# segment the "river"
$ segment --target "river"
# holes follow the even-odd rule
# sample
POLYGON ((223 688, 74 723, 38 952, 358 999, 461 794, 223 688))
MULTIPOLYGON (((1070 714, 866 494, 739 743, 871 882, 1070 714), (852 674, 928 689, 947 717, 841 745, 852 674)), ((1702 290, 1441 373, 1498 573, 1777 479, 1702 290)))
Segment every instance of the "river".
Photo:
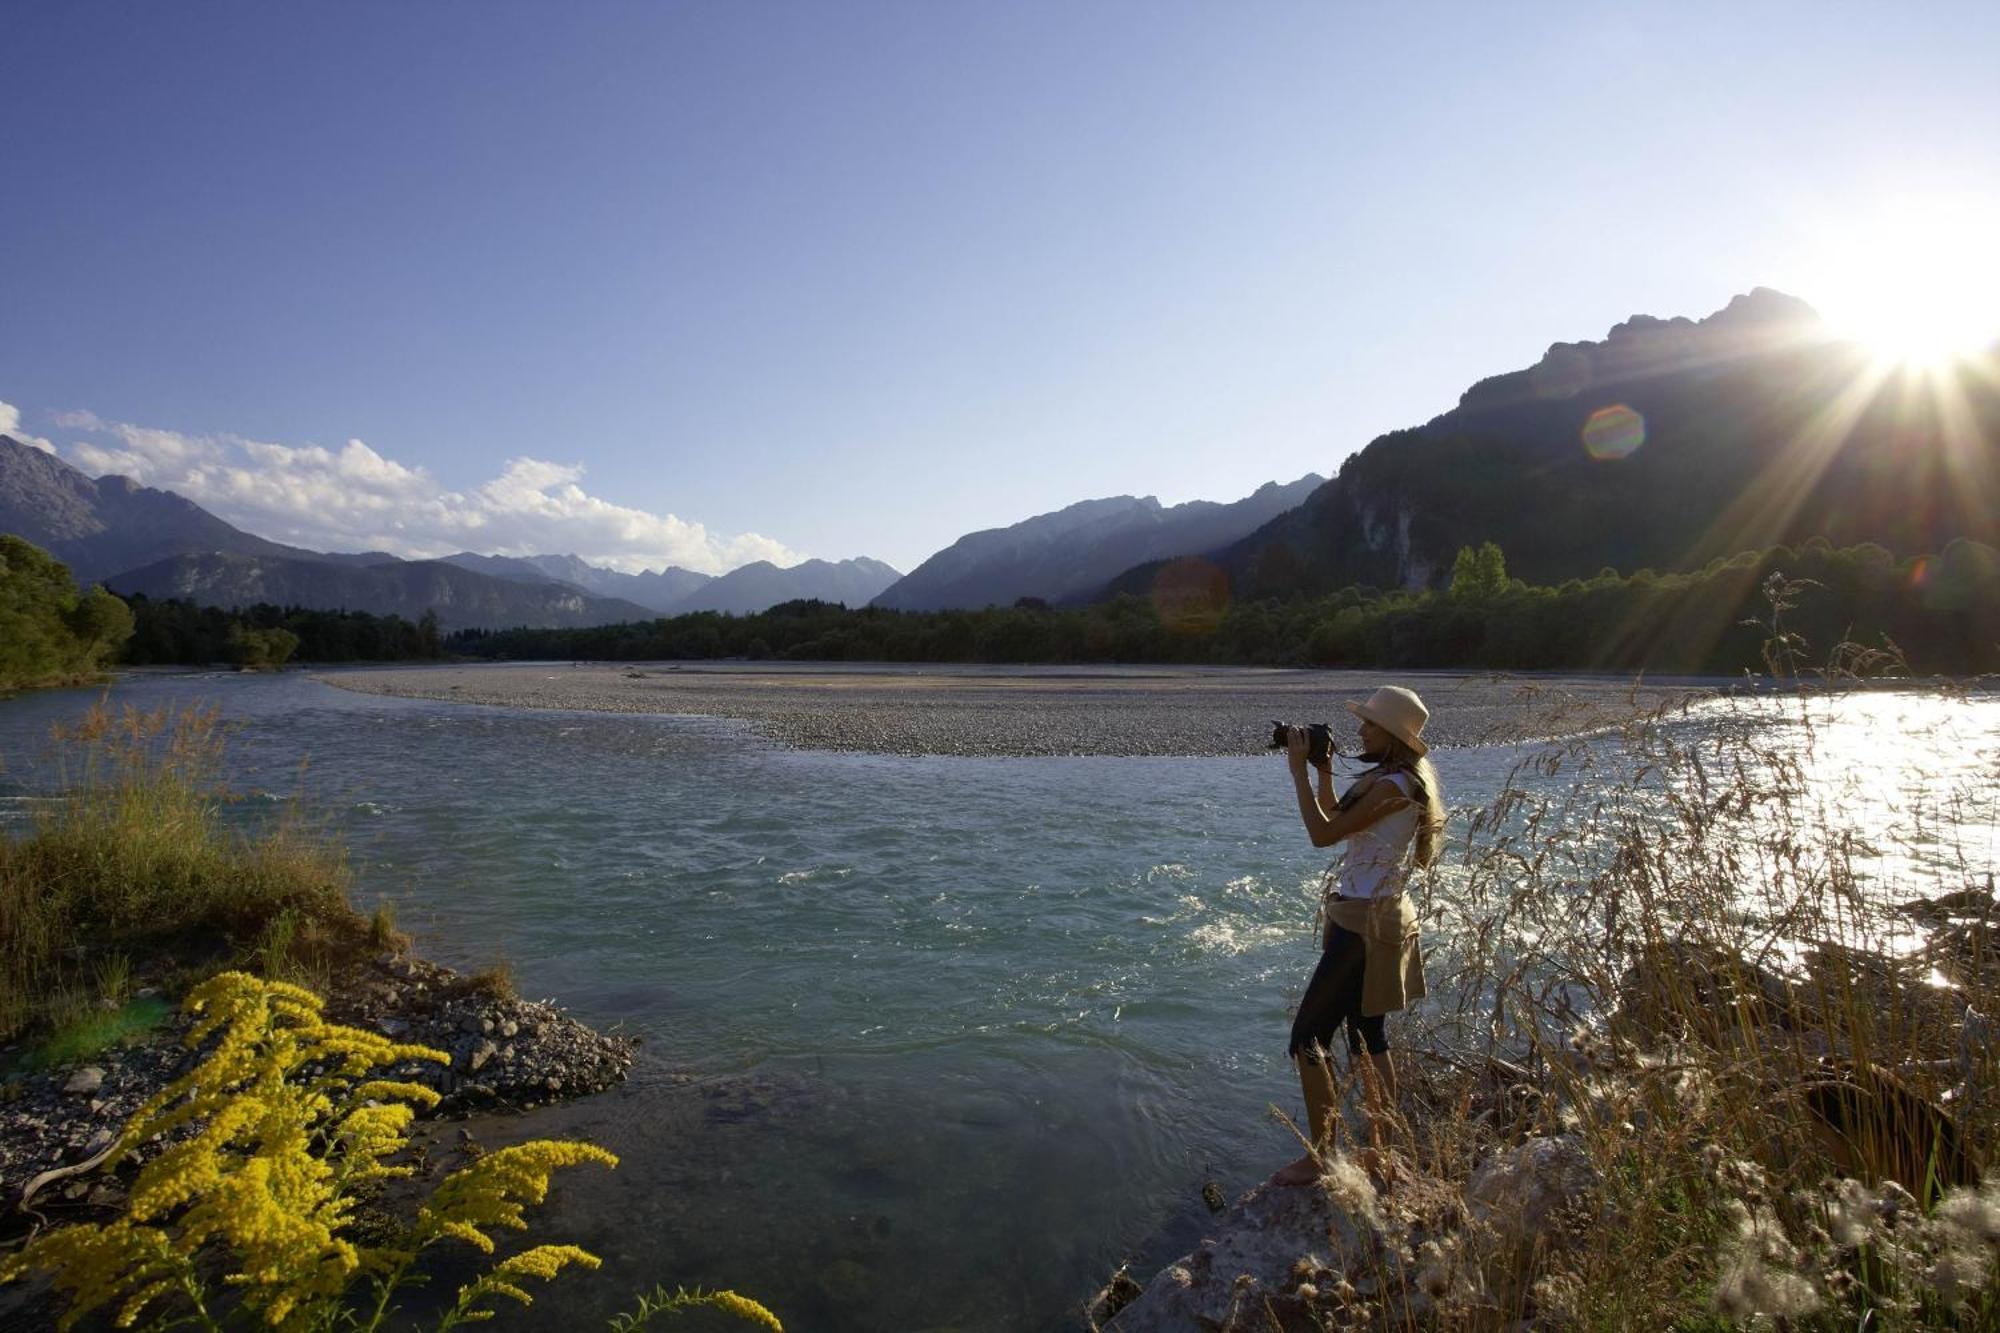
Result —
MULTIPOLYGON (((1156 1264, 1199 1236, 1205 1181, 1234 1196, 1295 1154, 1297 1144, 1268 1111, 1298 1096, 1283 1055, 1288 1012, 1312 964, 1311 905, 1327 856, 1306 845, 1280 758, 902 758, 788 749, 735 722, 477 707, 357 694, 292 673, 135 675, 110 690, 114 704, 216 704, 232 726, 228 775, 245 819, 295 797, 330 823, 355 861, 361 907, 389 898, 423 954, 466 969, 505 959, 524 995, 554 997, 587 1023, 644 1039, 630 1083, 589 1101, 479 1128, 494 1138, 580 1132, 622 1154, 619 1170, 562 1177, 535 1234, 598 1251, 604 1271, 562 1278, 511 1326, 590 1326, 656 1283, 739 1287, 806 1330, 1073 1329, 1080 1305, 1123 1257, 1156 1264)), ((2000 702, 1872 693, 1834 702, 1801 760, 1824 818, 1877 834, 1870 872, 1903 895, 1953 885, 1995 864, 1993 773, 2000 772, 2000 702), (1956 808, 1954 831, 1924 843, 1925 812, 1956 808)), ((89 706, 96 691, 56 691, 0 701, 0 818, 19 827, 48 778, 39 762, 49 727, 89 706)), ((1488 803, 1528 751, 1493 746, 1437 753, 1454 810, 1488 803)), ((1774 735, 1790 724, 1781 703, 1718 705, 1768 713, 1774 735)))

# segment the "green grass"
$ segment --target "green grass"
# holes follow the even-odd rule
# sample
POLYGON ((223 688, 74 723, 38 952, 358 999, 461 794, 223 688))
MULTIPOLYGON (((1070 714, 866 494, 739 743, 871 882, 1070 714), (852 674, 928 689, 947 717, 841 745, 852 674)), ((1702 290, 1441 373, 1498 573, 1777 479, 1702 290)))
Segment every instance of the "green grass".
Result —
POLYGON ((97 1010, 71 1020, 56 1028, 32 1047, 22 1061, 30 1068, 56 1067, 81 1062, 145 1036, 162 1025, 173 1014, 173 1006, 157 995, 135 999, 113 1010, 97 1010))
POLYGON ((63 796, 47 805, 27 835, 0 841, 0 1038, 56 1030, 77 1019, 78 1006, 100 999, 122 1004, 135 978, 171 982, 175 988, 219 967, 249 964, 276 976, 315 981, 342 951, 369 947, 371 925, 349 906, 350 874, 341 849, 290 811, 255 828, 234 827, 225 816, 229 797, 219 778, 225 737, 213 710, 113 710, 101 702, 80 723, 55 733, 63 796))

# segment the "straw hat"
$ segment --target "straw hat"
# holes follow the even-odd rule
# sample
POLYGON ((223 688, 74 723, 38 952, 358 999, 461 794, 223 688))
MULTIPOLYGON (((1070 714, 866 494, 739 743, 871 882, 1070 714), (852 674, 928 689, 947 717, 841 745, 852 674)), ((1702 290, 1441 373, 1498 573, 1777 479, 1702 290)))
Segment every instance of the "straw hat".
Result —
POLYGON ((1403 687, 1385 686, 1377 689, 1365 702, 1347 701, 1346 707, 1358 717, 1376 724, 1408 746, 1415 755, 1422 757, 1427 753, 1428 746, 1421 738, 1421 732, 1428 718, 1428 710, 1415 693, 1403 687))

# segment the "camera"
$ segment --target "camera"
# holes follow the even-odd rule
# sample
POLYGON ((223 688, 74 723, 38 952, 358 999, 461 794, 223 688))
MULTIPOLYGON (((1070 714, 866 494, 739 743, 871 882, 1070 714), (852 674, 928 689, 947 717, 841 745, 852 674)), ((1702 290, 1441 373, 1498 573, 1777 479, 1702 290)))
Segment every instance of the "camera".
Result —
MULTIPOLYGON (((1306 725, 1308 744, 1307 760, 1310 765, 1319 766, 1327 764, 1336 752, 1332 731, 1329 724, 1321 722, 1306 725)), ((1291 724, 1275 720, 1269 748, 1276 749, 1287 748, 1287 733, 1291 724)))

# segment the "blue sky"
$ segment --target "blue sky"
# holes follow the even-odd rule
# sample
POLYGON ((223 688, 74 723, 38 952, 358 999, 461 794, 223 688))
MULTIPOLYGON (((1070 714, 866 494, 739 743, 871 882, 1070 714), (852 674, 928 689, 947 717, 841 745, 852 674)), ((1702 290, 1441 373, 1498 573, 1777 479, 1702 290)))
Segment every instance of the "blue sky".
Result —
POLYGON ((30 4, 0 9, 8 110, 0 119, 0 396, 30 433, 91 470, 113 465, 181 490, 256 531, 318 545, 577 551, 628 566, 867 554, 907 568, 963 533, 1109 493, 1232 500, 1264 481, 1332 470, 1374 435, 1445 411, 1468 384, 1636 313, 1704 315, 1759 283, 1831 306, 1912 215, 1991 219, 2000 194, 2000 6, 765 3, 30 4))

